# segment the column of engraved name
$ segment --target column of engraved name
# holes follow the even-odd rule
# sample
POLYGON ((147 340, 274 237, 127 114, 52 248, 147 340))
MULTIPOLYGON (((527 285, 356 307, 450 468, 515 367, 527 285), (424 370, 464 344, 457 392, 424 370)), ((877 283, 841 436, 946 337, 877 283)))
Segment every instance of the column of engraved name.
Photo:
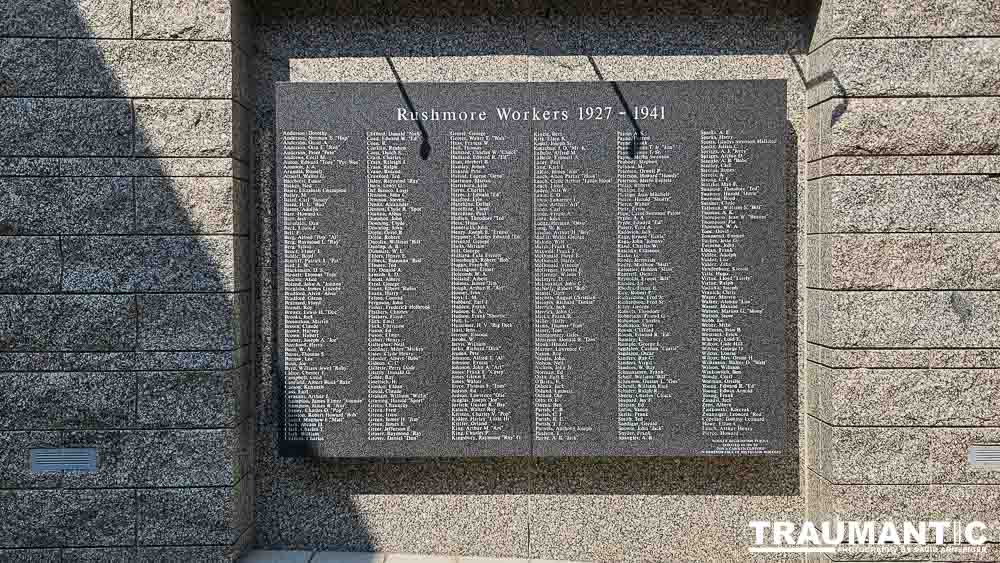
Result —
POLYGON ((669 386, 678 380, 668 367, 673 363, 664 360, 670 348, 666 340, 670 335, 670 319, 664 317, 663 306, 670 289, 667 284, 673 268, 664 246, 668 233, 677 226, 671 224, 671 185, 677 174, 670 172, 672 146, 644 138, 637 151, 634 147, 632 131, 618 131, 616 138, 617 184, 617 341, 618 348, 617 417, 617 438, 622 441, 648 441, 660 438, 664 430, 662 414, 657 412, 657 400, 670 398, 669 386))
POLYGON ((749 348, 743 332, 749 325, 746 316, 760 317, 763 307, 742 289, 741 284, 751 280, 750 264, 738 264, 750 222, 766 219, 756 211, 754 201, 760 199, 760 187, 745 182, 746 172, 753 165, 753 144, 770 141, 737 138, 727 130, 701 130, 701 257, 702 271, 701 294, 702 311, 701 315, 702 409, 702 433, 709 441, 708 449, 726 449, 736 453, 752 453, 754 440, 747 438, 754 424, 765 421, 764 414, 740 405, 739 396, 753 394, 756 377, 764 364, 749 348))
POLYGON ((339 245, 344 233, 323 231, 318 222, 329 206, 337 206, 345 191, 329 185, 325 180, 339 168, 348 168, 359 164, 335 157, 338 150, 347 141, 347 137, 319 131, 285 131, 281 133, 282 189, 282 220, 285 234, 283 245, 283 320, 286 345, 284 351, 285 439, 322 441, 325 422, 342 422, 338 415, 346 410, 345 401, 324 392, 331 384, 325 376, 328 370, 344 370, 330 354, 323 340, 333 338, 329 333, 334 326, 335 304, 343 289, 341 268, 335 264, 323 264, 323 249, 339 245))
POLYGON ((557 131, 534 131, 533 137, 534 246, 533 267, 534 327, 534 440, 539 441, 574 441, 594 432, 593 421, 585 419, 575 420, 565 403, 577 392, 573 387, 581 366, 575 361, 596 342, 591 330, 578 314, 595 303, 595 293, 584 277, 580 254, 589 233, 587 224, 580 212, 581 202, 576 191, 581 183, 599 181, 593 174, 580 171, 578 167, 586 157, 582 147, 570 140, 565 133, 557 131))
POLYGON ((456 440, 508 440, 521 438, 511 432, 511 402, 518 399, 509 395, 509 355, 514 352, 499 345, 514 328, 511 310, 500 305, 494 297, 510 288, 505 288, 496 274, 513 259, 502 250, 503 241, 519 240, 523 235, 506 228, 502 207, 507 177, 501 164, 511 168, 518 155, 512 140, 505 136, 474 131, 453 131, 449 133, 450 169, 450 263, 451 297, 450 339, 451 359, 451 439, 456 440))
POLYGON ((420 438, 419 421, 408 413, 411 407, 426 401, 426 394, 410 391, 408 383, 425 351, 423 347, 407 342, 403 335, 404 323, 410 312, 424 307, 416 297, 416 288, 408 284, 404 272, 406 264, 419 260, 420 240, 408 239, 405 235, 407 220, 420 211, 412 206, 408 197, 420 180, 405 173, 408 159, 412 158, 413 148, 419 141, 417 134, 406 132, 368 131, 366 138, 367 172, 368 290, 368 422, 367 437, 373 441, 390 441, 413 440, 420 438))

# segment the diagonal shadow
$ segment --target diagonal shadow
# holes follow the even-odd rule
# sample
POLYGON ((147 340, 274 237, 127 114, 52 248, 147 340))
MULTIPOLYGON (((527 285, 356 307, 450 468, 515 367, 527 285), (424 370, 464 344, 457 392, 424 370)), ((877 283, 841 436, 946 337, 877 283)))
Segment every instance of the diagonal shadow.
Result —
POLYGON ((102 25, 101 36, 129 37, 130 29, 108 31, 108 21, 87 20, 76 2, 56 3, 46 9, 14 2, 18 17, 0 23, 0 255, 0 375, 6 389, 0 398, 0 489, 0 549, 65 548, 61 557, 154 557, 137 548, 148 544, 163 547, 158 553, 181 560, 226 554, 253 544, 254 497, 251 274, 253 254, 246 136, 238 132, 247 99, 233 100, 233 84, 225 72, 201 76, 185 67, 203 62, 183 58, 220 56, 235 78, 239 69, 221 42, 111 40, 95 37, 90 25, 102 25), (99 465, 96 474, 31 474, 24 463, 27 448, 40 447, 96 447, 99 465), (155 65, 141 59, 158 49, 179 64, 156 73, 155 65), (180 83, 186 92, 171 96, 180 83))

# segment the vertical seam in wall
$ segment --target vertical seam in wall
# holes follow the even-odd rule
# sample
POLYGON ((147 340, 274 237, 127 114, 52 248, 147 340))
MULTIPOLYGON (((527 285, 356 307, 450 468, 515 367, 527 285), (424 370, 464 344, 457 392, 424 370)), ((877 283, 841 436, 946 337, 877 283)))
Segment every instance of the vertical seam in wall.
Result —
MULTIPOLYGON (((64 280, 65 266, 65 255, 63 245, 63 236, 61 235, 57 238, 58 247, 60 268, 59 279, 59 286, 58 291, 63 292, 65 288, 64 280)), ((82 180, 77 180, 78 186, 82 184, 82 180)))
POLYGON ((129 16, 130 22, 130 38, 135 39, 134 24, 134 0, 130 0, 129 16))

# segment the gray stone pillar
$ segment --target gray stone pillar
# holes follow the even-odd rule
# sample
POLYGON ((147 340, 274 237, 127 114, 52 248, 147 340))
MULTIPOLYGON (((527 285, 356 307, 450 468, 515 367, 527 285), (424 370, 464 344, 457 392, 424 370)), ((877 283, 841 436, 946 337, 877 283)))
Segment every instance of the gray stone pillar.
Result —
POLYGON ((248 143, 247 53, 251 46, 246 18, 237 0, 5 0, 0 7, 0 387, 0 561, 229 561, 253 538, 253 413, 251 385, 252 338, 248 143), (28 459, 33 448, 96 448, 97 467, 94 473, 33 472, 28 459))
MULTIPOLYGON (((965 457, 973 443, 1000 442, 1000 411, 995 406, 1000 387, 1000 268, 1000 198, 1000 97, 1000 39, 982 37, 1000 34, 1000 4, 991 0, 949 0, 919 1, 823 0, 809 56, 808 321, 807 403, 808 466, 807 501, 812 520, 980 520, 993 524, 1000 509, 1000 473, 972 471, 965 457)), ((849 554, 837 554, 833 560, 853 559, 849 554)))

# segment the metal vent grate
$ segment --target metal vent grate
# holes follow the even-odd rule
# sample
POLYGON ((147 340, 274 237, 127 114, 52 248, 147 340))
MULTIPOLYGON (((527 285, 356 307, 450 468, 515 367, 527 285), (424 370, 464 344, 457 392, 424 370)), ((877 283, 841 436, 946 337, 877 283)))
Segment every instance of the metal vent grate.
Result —
POLYGON ((38 448, 30 450, 31 473, 70 472, 77 472, 94 473, 97 469, 97 454, 95 448, 38 448))
POLYGON ((1000 445, 972 445, 968 451, 968 459, 970 464, 974 469, 989 470, 1000 470, 1000 445))

